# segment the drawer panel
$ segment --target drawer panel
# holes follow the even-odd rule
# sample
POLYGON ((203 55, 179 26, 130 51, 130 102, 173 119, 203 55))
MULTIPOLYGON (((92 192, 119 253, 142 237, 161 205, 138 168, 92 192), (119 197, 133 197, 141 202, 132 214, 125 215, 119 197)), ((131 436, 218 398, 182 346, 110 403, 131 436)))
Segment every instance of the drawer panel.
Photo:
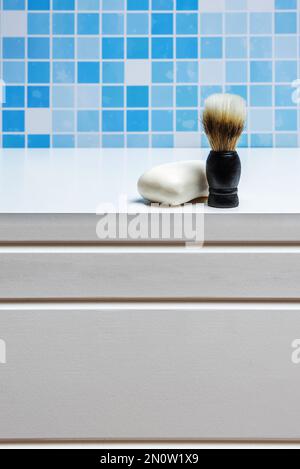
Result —
POLYGON ((191 439, 300 439, 300 401, 299 397, 300 367, 293 358, 297 352, 291 345, 300 335, 300 306, 277 306, 260 305, 249 307, 241 305, 133 305, 121 306, 100 305, 76 307, 71 305, 55 306, 0 307, 0 337, 6 346, 6 364, 0 364, 0 439, 191 439))
POLYGON ((190 248, 63 248, 0 248, 0 300, 19 299, 67 299, 123 300, 138 299, 142 300, 153 299, 199 300, 264 299, 300 299, 299 281, 300 277, 300 248, 206 248, 202 249, 190 248))

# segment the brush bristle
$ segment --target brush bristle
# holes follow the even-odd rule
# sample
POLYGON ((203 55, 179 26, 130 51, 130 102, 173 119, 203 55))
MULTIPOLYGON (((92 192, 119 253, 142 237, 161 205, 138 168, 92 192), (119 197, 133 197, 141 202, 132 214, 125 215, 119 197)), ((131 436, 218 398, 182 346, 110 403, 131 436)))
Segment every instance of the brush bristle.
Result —
POLYGON ((240 96, 227 94, 216 94, 209 97, 206 101, 203 116, 203 126, 212 148, 215 151, 235 151, 239 139, 245 127, 246 113, 246 103, 240 96))

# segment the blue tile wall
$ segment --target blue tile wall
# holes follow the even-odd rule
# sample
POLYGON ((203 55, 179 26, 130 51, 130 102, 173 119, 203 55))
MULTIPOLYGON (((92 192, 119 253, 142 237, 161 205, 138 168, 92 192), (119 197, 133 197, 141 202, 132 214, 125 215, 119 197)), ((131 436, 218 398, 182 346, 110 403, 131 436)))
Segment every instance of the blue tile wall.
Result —
POLYGON ((266 147, 300 147, 300 0, 0 0, 1 12, 1 59, 0 78, 5 85, 5 100, 2 104, 0 146, 7 148, 86 148, 97 147, 120 148, 158 148, 207 146, 207 140, 202 131, 199 118, 206 98, 212 93, 227 92, 239 94, 246 99, 249 107, 247 126, 239 146, 266 147))

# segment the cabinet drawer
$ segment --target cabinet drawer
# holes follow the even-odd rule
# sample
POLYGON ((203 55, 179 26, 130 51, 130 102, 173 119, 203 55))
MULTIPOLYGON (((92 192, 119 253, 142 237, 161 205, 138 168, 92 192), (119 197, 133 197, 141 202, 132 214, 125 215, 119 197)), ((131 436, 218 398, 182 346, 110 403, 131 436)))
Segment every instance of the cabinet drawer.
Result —
POLYGON ((146 300, 150 299, 185 300, 278 299, 300 299, 300 248, 267 248, 262 247, 244 248, 162 248, 81 248, 46 247, 42 248, 0 248, 0 300, 58 299, 63 300, 146 300))
POLYGON ((0 364, 0 439, 186 439, 300 439, 299 412, 300 365, 294 359, 298 353, 291 345, 300 335, 300 306, 244 305, 215 305, 129 304, 121 306, 105 305, 76 306, 72 305, 11 307, 2 305, 0 312, 0 333, 3 360, 6 346, 6 364, 0 364))

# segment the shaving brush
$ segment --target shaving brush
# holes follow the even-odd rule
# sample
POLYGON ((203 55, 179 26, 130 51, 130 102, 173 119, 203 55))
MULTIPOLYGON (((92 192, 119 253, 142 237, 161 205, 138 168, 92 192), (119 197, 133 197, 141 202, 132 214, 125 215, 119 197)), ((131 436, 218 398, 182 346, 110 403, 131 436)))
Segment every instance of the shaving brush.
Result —
POLYGON ((240 97, 235 95, 225 94, 216 94, 211 96, 206 100, 203 115, 203 126, 211 146, 212 150, 207 161, 207 177, 209 185, 209 194, 208 205, 217 208, 234 208, 239 206, 238 187, 241 175, 241 162, 238 154, 236 148, 238 141, 245 127, 246 115, 246 102, 240 97))

